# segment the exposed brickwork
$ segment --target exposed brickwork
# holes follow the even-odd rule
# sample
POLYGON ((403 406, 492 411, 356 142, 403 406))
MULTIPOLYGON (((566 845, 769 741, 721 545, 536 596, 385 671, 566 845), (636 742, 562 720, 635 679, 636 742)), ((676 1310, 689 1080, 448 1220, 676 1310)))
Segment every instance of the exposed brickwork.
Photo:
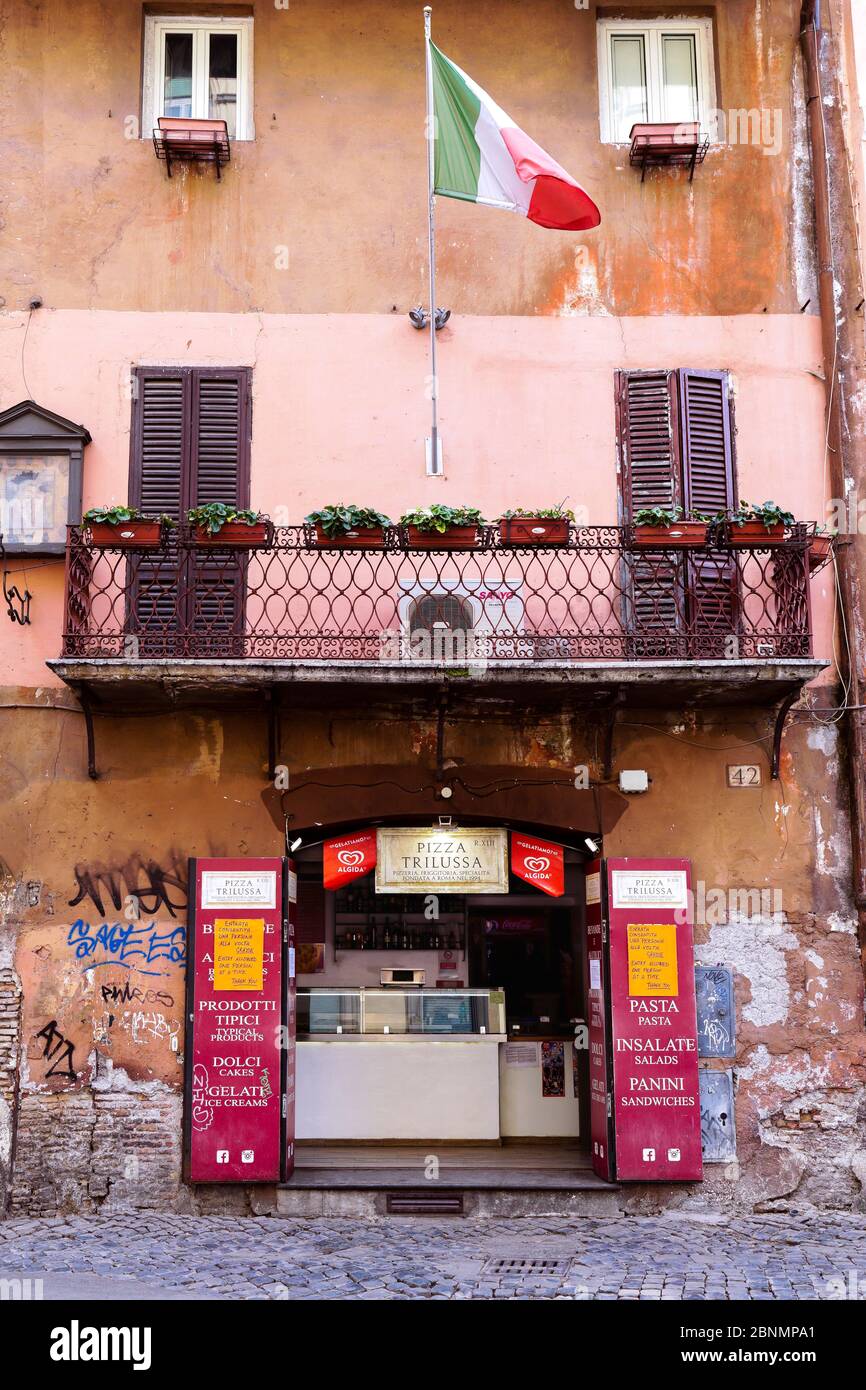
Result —
POLYGON ((73 1212, 137 1208, 169 1208, 176 1203, 180 1181, 182 1110, 181 1097, 161 1085, 142 1090, 89 1088, 53 1094, 24 1094, 21 1099, 12 1201, 13 1214, 58 1215, 73 1212))
POLYGON ((17 1106, 17 1085, 22 991, 20 983, 12 969, 0 969, 0 1215, 6 1210, 9 1191, 9 1181, 14 1143, 14 1129, 17 1106))

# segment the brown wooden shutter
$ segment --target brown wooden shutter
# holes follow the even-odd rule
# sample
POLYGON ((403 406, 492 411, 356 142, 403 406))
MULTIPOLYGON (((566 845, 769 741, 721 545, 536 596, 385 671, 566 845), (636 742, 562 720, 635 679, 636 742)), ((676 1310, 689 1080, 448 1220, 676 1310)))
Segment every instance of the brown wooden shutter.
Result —
MULTIPOLYGON (((194 463, 191 479, 192 506, 221 500, 242 507, 249 505, 249 371, 245 369, 194 369, 192 384, 191 452, 194 463)), ((193 655, 243 655, 243 617, 247 556, 241 553, 194 558, 191 587, 193 655)))
MULTIPOLYGON (((617 377, 617 422, 620 468, 621 521, 629 525, 638 509, 659 506, 671 508, 683 504, 678 421, 676 372, 661 370, 648 372, 618 372, 617 377)), ((684 618, 682 558, 651 551, 645 555, 631 554, 626 563, 624 603, 624 622, 627 633, 627 656, 648 658, 675 655, 684 618)))
MULTIPOLYGON (((733 435, 727 373, 718 371, 698 371, 689 369, 678 372, 682 447, 683 492, 685 509, 712 516, 732 509, 735 500, 734 489, 733 435)), ((738 569, 734 557, 696 551, 687 557, 686 590, 689 628, 692 635, 692 654, 698 656, 724 656, 726 642, 736 630, 737 590, 738 569)))
MULTIPOLYGON (((191 506, 210 501, 225 501, 243 507, 249 504, 250 456, 250 370, 246 368, 140 368, 135 369, 131 456, 130 502, 149 514, 164 513, 181 522, 191 506)), ((241 654, 246 556, 223 555, 207 559, 191 554, 179 554, 175 539, 164 557, 139 561, 132 607, 144 655, 234 655, 241 654), (177 644, 182 633, 183 649, 177 644)))
POLYGON ((618 372, 617 406, 622 477, 623 521, 630 522, 635 512, 643 507, 683 505, 679 459, 679 440, 677 424, 677 375, 672 371, 618 372))

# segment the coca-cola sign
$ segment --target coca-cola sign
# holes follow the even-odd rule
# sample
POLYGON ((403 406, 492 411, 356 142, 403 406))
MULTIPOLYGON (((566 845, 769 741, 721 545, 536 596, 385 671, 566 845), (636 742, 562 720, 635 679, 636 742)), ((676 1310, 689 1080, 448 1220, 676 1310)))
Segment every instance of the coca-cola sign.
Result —
POLYGON ((376 867, 376 831, 366 830, 330 839, 325 841, 323 849, 323 884, 326 889, 335 890, 362 877, 376 867))
POLYGON ((514 832, 511 833, 511 869, 516 876, 551 896, 562 896, 564 892, 564 851, 562 846, 514 832))

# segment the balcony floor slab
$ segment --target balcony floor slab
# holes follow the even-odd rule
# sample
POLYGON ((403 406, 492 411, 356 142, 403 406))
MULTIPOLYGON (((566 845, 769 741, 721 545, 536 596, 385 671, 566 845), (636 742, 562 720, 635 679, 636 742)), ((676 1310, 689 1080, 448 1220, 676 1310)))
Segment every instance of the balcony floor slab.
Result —
POLYGON ((423 700, 447 687, 452 701, 491 702, 567 707, 605 706, 612 700, 631 707, 682 705, 768 705, 781 701, 817 677, 830 663, 819 659, 637 660, 628 662, 494 661, 455 667, 436 662, 364 662, 315 660, 62 658, 47 662, 51 670, 77 693, 86 695, 94 704, 119 708, 190 707, 202 702, 227 705, 253 703, 267 691, 284 706, 351 705, 360 701, 391 705, 423 700))

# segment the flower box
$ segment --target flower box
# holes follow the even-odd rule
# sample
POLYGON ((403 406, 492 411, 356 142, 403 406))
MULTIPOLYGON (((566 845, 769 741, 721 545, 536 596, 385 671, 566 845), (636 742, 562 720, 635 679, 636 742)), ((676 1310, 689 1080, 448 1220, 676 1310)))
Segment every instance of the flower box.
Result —
POLYGON ((317 547, 339 549, 382 549, 385 544, 385 535, 383 527, 358 527, 348 532, 332 537, 327 535, 320 525, 315 526, 315 543, 317 547))
POLYGON ((264 549, 272 545, 273 529, 270 521, 262 521, 251 524, 235 521, 223 523, 218 532, 213 533, 204 525, 195 525, 193 532, 194 546, 203 548, 264 549))
POLYGON ((829 535, 820 534, 812 537, 810 542, 808 554, 810 572, 815 571, 823 566, 832 554, 833 544, 833 538, 829 535))
POLYGON ((163 544, 165 532, 162 523, 157 520, 143 520, 139 519, 116 523, 100 522, 86 523, 89 532, 90 542, 95 548, 144 549, 157 549, 163 544))
POLYGON ((709 523, 700 521, 681 521, 662 526, 637 525, 634 529, 633 543, 636 548, 696 548, 706 545, 709 523))
POLYGON ((747 521, 740 525, 732 522, 728 529, 728 539, 732 548, 766 548, 784 541, 785 527, 783 522, 775 522, 767 526, 763 521, 747 521))
POLYGON ((443 532, 421 530, 412 524, 407 527, 409 549, 422 550, 466 550, 475 548, 478 541, 478 528, 475 524, 449 527, 443 532))
POLYGON ((512 546, 543 545, 567 545, 569 538, 569 519, 565 517, 547 517, 518 516, 500 518, 500 537, 503 545, 512 546))

